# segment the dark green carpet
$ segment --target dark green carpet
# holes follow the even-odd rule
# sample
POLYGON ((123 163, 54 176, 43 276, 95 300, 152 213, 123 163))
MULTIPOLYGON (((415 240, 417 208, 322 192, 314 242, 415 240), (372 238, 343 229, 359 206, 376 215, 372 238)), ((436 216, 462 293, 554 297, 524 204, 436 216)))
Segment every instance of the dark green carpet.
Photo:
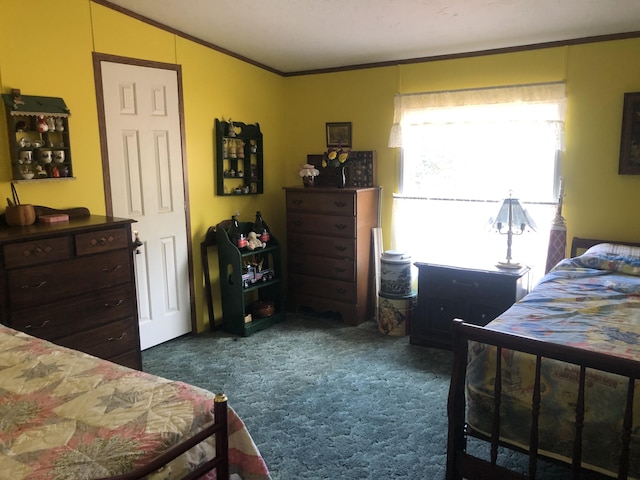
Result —
MULTIPOLYGON (((446 405, 452 359, 452 352, 410 345, 408 337, 390 337, 379 333, 375 321, 356 327, 345 326, 340 320, 290 314, 286 321, 246 338, 236 337, 219 331, 180 338, 143 352, 144 371, 165 377, 185 381, 212 391, 226 393, 232 406, 242 418, 270 469, 273 480, 444 479, 445 472, 447 425, 446 405)), ((542 470, 539 478, 566 478, 564 473, 556 476, 542 470)))
POLYGON ((451 352, 409 345, 408 337, 390 337, 379 333, 375 322, 368 322, 358 327, 348 327, 338 320, 311 316, 289 315, 286 321, 246 338, 232 336, 218 331, 179 338, 143 352, 144 370, 150 373, 191 383, 215 392, 223 391, 246 425, 271 471, 273 480, 397 478, 415 479, 443 478, 446 449, 446 401, 452 357, 451 352))

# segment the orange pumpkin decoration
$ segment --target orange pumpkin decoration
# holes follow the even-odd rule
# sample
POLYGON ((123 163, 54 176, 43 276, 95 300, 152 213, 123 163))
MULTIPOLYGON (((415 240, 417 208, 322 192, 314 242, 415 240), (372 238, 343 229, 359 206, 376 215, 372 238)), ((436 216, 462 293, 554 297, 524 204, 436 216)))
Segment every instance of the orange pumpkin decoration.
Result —
POLYGON ((5 212, 6 223, 11 226, 25 226, 33 224, 36 218, 35 211, 33 205, 28 204, 20 205, 7 206, 5 212))

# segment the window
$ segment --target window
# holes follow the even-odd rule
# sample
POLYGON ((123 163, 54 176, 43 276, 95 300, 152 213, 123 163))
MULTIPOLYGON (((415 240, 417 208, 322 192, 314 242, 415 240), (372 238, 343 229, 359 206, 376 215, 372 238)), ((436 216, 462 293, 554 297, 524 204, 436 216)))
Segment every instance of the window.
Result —
POLYGON ((414 260, 490 265, 505 259, 507 238, 489 229, 489 220, 497 214, 503 199, 511 194, 520 200, 537 224, 536 232, 515 236, 513 242, 513 260, 533 266, 538 277, 544 272, 550 227, 555 211, 559 180, 559 162, 562 140, 565 98, 564 83, 547 84, 408 95, 400 95, 395 98, 396 119, 390 143, 402 147, 402 167, 399 193, 394 196, 393 227, 393 248, 409 252, 414 260))

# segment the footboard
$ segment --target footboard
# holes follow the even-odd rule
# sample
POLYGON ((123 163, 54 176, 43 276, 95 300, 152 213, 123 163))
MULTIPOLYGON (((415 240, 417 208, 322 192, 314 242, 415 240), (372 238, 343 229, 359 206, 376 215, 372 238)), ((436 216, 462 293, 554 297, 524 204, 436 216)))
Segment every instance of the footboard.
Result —
POLYGON ((215 437, 215 456, 181 479, 186 480, 196 479, 209 472, 215 470, 217 480, 229 480, 229 474, 227 397, 223 394, 216 394, 214 408, 214 421, 195 435, 170 449, 147 464, 129 473, 117 476, 100 479, 101 480, 134 480, 141 479, 163 467, 176 458, 189 450, 201 442, 211 437, 215 437))
POLYGON ((486 328, 464 323, 456 319, 453 326, 454 336, 454 362, 448 402, 449 423, 447 453, 447 479, 464 479, 498 478, 505 479, 526 478, 535 479, 539 459, 558 459, 541 452, 539 441, 539 423, 541 408, 541 397, 544 393, 544 384, 541 380, 541 366, 545 360, 556 360, 571 365, 579 372, 577 376, 577 395, 570 402, 576 406, 572 414, 574 429, 570 459, 566 460, 567 478, 578 479, 584 470, 590 470, 583 448, 583 431, 586 423, 585 414, 585 395, 587 370, 623 376, 626 387, 626 397, 622 414, 621 433, 616 445, 608 445, 612 449, 616 449, 617 471, 613 474, 620 479, 629 478, 630 458, 630 448, 633 431, 633 410, 636 383, 640 375, 640 362, 559 344, 550 343, 513 334, 497 332, 486 328), (530 420, 528 445, 522 448, 504 441, 501 430, 501 411, 503 399, 503 357, 509 351, 523 352, 532 355, 535 360, 534 382, 530 394, 530 420), (476 434, 469 428, 467 416, 467 391, 466 378, 470 342, 495 346, 495 379, 490 424, 490 432, 476 434), (499 446, 525 452, 528 457, 527 475, 523 476, 498 465, 499 446), (471 455, 467 450, 467 441, 469 436, 487 439, 490 454, 484 459, 471 455))

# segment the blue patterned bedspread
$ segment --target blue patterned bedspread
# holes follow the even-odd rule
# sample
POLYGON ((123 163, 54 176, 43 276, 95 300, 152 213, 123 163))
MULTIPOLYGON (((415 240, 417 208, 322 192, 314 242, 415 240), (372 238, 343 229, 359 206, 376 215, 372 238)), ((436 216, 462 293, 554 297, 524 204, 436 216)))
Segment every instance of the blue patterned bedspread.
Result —
MULTIPOLYGON (((493 330, 514 333, 550 342, 568 345, 640 361, 640 258, 598 253, 564 260, 545 276, 532 292, 486 327, 493 330)), ((594 469, 604 473, 617 472, 621 440, 622 416, 628 383, 625 377, 587 370, 585 426, 583 433, 583 461, 594 469)), ((542 359, 542 393, 540 419, 540 449, 549 456, 570 461, 573 447, 578 368, 565 363, 542 359)), ((528 446, 531 417, 531 395, 536 362, 532 355, 503 350, 503 395, 501 407, 501 434, 504 440, 522 447, 528 446)), ((495 370, 495 348, 473 342, 470 347, 467 381, 468 423, 473 429, 486 434, 490 431, 495 370)), ((635 394, 630 476, 640 478, 640 394, 635 394)), ((635 391, 640 393, 640 380, 636 381, 635 391)))

